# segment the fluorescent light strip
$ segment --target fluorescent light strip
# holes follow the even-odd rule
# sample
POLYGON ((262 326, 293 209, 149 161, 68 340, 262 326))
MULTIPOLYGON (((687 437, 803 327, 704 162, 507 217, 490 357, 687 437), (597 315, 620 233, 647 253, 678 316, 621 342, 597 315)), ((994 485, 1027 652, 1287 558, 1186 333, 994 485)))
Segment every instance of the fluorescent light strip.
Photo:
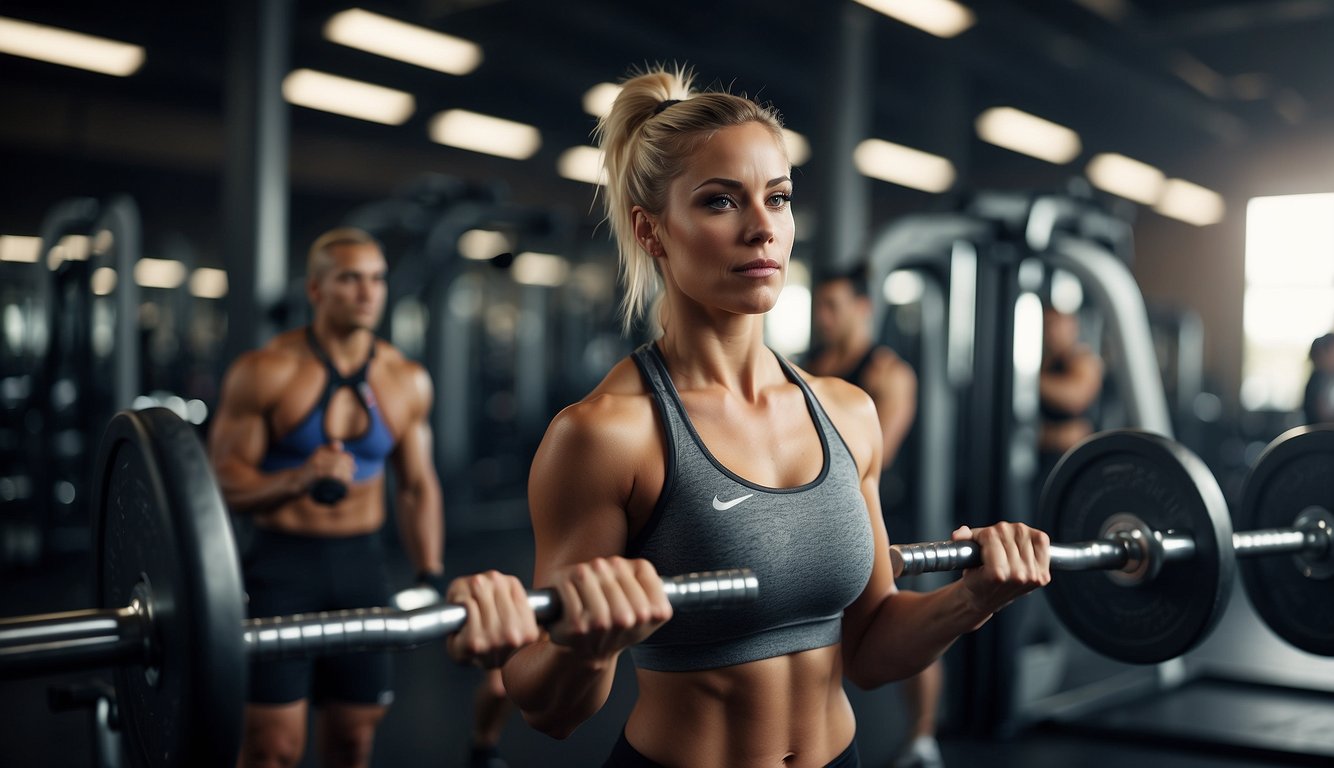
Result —
POLYGON ((34 263, 39 260, 41 253, 41 238, 34 236, 0 235, 0 261, 34 263))
POLYGON ((142 287, 151 288, 174 289, 184 282, 186 275, 185 267, 181 262, 174 260, 158 259, 145 257, 140 259, 134 266, 134 278, 136 283, 142 287))
POLYGON ((1086 168, 1086 174, 1095 187, 1147 206, 1156 203, 1160 196, 1165 179, 1163 171, 1137 160, 1115 153, 1104 153, 1095 156, 1086 168))
POLYGON ((1206 226, 1218 223, 1223 219, 1226 207, 1222 196, 1214 191, 1193 183, 1180 179, 1169 179, 1164 184, 1161 196, 1154 208, 1158 213, 1198 226, 1206 226))
POLYGON ((853 161, 858 171, 864 175, 919 190, 936 193, 947 191, 955 181, 955 169, 949 160, 929 153, 878 139, 867 139, 860 143, 854 151, 853 161))
POLYGON ((139 70, 145 59, 145 49, 141 46, 0 16, 0 52, 116 76, 128 76, 139 70))
POLYGON ((621 90, 621 86, 611 83, 604 82, 593 86, 586 91, 582 99, 582 107, 586 113, 596 117, 603 117, 610 112, 611 107, 621 90))
POLYGON ((540 132, 533 126, 460 109, 454 109, 439 113, 432 119, 429 130, 431 139, 441 144, 512 159, 527 159, 537 152, 541 144, 540 132))
POLYGON ((560 176, 569 179, 595 185, 605 185, 606 181, 605 169, 602 164, 601 151, 591 146, 574 146, 562 152, 557 161, 557 169, 560 176))
POLYGON ((473 42, 357 8, 353 8, 339 13, 330 18, 324 29, 324 37, 333 42, 364 51, 448 74, 465 75, 475 70, 483 58, 481 48, 473 42))
POLYGON ((387 125, 402 125, 416 109, 414 96, 405 92, 309 69, 298 69, 290 73, 283 81, 283 93, 288 103, 387 125))
POLYGON ((855 0, 860 4, 892 18, 941 38, 950 38, 956 36, 975 24, 975 16, 970 9, 952 0, 855 0))
POLYGON ((211 299, 220 299, 227 295, 229 287, 228 276, 225 270, 213 268, 201 267, 196 269, 190 274, 189 285, 189 292, 195 297, 211 299))
POLYGON ((568 260, 556 255, 534 252, 524 252, 517 256, 511 268, 513 279, 520 284, 550 287, 556 287, 565 283, 569 276, 570 266, 568 260))
POLYGON ((1065 164, 1076 158, 1082 149, 1079 135, 1071 129, 1011 107, 994 107, 983 112, 975 122, 975 127, 980 138, 992 144, 1056 164, 1065 164))

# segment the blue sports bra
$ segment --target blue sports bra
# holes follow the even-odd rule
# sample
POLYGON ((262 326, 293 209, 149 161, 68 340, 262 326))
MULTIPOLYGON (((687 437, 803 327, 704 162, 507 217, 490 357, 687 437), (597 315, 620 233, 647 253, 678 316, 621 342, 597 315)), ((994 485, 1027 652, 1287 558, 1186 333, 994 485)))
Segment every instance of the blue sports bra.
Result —
POLYGON ((355 396, 365 409, 369 418, 369 427, 361 436, 343 441, 343 449, 354 457, 356 463, 355 482, 364 482, 374 478, 383 472, 385 459, 394 448, 394 439, 379 412, 376 399, 366 377, 375 353, 374 340, 367 360, 356 372, 346 377, 342 376, 319 345, 311 327, 306 328, 307 341, 326 369, 327 382, 322 396, 318 403, 291 431, 279 438, 270 440, 269 448, 260 465, 262 471, 277 471, 301 466, 318 447, 332 442, 325 428, 325 415, 333 393, 343 387, 351 387, 355 396))

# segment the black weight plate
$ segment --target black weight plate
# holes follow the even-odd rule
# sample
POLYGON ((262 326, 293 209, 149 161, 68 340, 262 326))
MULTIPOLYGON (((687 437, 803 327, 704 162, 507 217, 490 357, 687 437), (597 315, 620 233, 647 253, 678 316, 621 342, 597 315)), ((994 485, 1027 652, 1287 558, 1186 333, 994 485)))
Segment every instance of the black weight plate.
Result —
POLYGON ((133 413, 123 411, 111 420, 100 447, 94 490, 93 521, 99 607, 124 607, 147 586, 153 626, 149 664, 123 664, 114 671, 121 726, 131 766, 233 766, 239 749, 247 656, 242 645, 243 593, 238 561, 227 514, 203 449, 191 426, 163 407, 133 413))
MULTIPOLYGON (((1238 529, 1292 528, 1299 516, 1311 506, 1334 513, 1334 426, 1309 426, 1294 428, 1275 439, 1261 455, 1245 483, 1237 521, 1238 529)), ((1334 579, 1305 577, 1295 556, 1278 554, 1259 557, 1242 557, 1239 565, 1246 592, 1259 617, 1280 637, 1304 651, 1325 656, 1334 656, 1334 579)))
POLYGON ((1117 430, 1096 434, 1075 447, 1057 464, 1042 494, 1038 523, 1056 543, 1078 542, 1098 538, 1107 520, 1118 513, 1132 513, 1157 531, 1189 532, 1195 542, 1195 556, 1189 561, 1166 563, 1156 578, 1134 586, 1118 585, 1102 571, 1061 571, 1044 591, 1057 616, 1076 638, 1106 656, 1129 663, 1156 663, 1177 657, 1199 644, 1213 629, 1227 605, 1235 567, 1228 507, 1216 480, 1203 462, 1186 448, 1162 436, 1135 430, 1117 430))

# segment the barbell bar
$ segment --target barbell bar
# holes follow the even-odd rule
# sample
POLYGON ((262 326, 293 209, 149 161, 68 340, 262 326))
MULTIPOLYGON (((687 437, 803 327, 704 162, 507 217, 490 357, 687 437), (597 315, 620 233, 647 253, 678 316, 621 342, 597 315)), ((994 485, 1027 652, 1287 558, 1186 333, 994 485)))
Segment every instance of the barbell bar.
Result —
MULTIPOLYGON (((1122 520, 1130 529, 1111 532, 1108 537, 1074 543, 1051 543, 1050 548, 1050 569, 1064 571, 1109 570, 1132 576, 1139 572, 1152 573, 1155 563, 1189 561, 1195 556, 1195 541, 1190 535, 1172 531, 1154 531, 1135 515, 1125 514, 1122 520)), ((1330 556, 1334 549, 1334 520, 1328 512, 1314 511, 1304 514, 1292 527, 1232 532, 1233 552, 1238 557, 1256 557, 1292 554, 1319 561, 1330 556)), ((983 565, 980 548, 971 541, 940 541, 890 546, 891 559, 895 576, 962 570, 983 565)))
MULTIPOLYGON (((145 589, 124 608, 92 609, 5 618, 0 618, 0 678, 6 679, 129 664, 156 665, 158 653, 151 594, 145 589)), ((468 616, 464 605, 442 603, 406 610, 384 606, 242 620, 239 632, 249 659, 270 660, 373 651, 409 650, 443 638, 462 629, 468 616)), ((758 594, 758 581, 750 569, 727 569, 674 576, 663 580, 664 591, 673 608, 720 607, 752 601, 758 594)), ((553 590, 528 590, 528 601, 541 625, 551 623, 560 617, 560 602, 553 590)))

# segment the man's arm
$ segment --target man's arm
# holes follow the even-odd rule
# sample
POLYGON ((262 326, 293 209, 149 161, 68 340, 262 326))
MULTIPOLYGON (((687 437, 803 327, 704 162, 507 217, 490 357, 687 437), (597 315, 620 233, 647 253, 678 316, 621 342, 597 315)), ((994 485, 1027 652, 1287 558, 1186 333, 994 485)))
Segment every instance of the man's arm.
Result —
POLYGON ((413 405, 410 423, 406 426, 392 457, 397 476, 396 515, 405 552, 417 573, 442 574, 443 568, 444 524, 441 487, 433 462, 432 435, 429 418, 433 395, 432 384, 429 374, 417 364, 405 363, 411 369, 406 378, 410 389, 409 398, 413 405))
POLYGON ((1087 347, 1079 346, 1066 355, 1064 372, 1042 371, 1039 380, 1039 391, 1042 402, 1063 412, 1074 415, 1082 414, 1089 409, 1097 398, 1102 386, 1103 368, 1101 360, 1087 347))
POLYGON ((263 513, 305 493, 314 479, 304 466, 271 473, 259 470, 268 442, 265 415, 282 383, 274 375, 273 362, 264 351, 247 353, 236 360, 225 376, 218 408, 211 425, 208 444, 210 459, 224 499, 233 513, 263 513))
POLYGON ((879 347, 865 375, 865 388, 872 397, 881 428, 882 444, 882 469, 891 465, 907 435, 915 418, 917 403, 917 379, 912 367, 887 347, 879 347))

